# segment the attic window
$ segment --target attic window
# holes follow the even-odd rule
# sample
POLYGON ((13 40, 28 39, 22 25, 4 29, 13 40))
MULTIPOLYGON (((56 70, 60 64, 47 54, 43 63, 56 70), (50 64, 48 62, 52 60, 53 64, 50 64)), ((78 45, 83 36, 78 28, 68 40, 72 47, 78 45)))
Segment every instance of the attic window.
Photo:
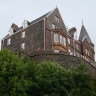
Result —
POLYGON ((60 20, 59 21, 59 17, 55 16, 55 19, 58 24, 60 20))
POLYGON ((56 29, 54 28, 56 27, 54 23, 52 25, 52 29, 56 29))

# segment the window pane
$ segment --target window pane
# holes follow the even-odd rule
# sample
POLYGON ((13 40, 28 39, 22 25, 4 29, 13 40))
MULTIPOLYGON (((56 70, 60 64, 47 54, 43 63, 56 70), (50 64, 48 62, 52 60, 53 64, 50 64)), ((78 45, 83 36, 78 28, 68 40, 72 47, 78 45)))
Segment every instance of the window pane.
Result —
POLYGON ((7 45, 10 45, 11 41, 11 39, 8 39, 7 41, 7 45))
POLYGON ((61 34, 60 36, 60 42, 62 45, 62 38, 63 38, 61 34))
POLYGON ((52 29, 55 29, 55 24, 52 24, 52 29))
POLYGON ((64 36, 63 39, 64 46, 66 46, 66 38, 64 36))
POLYGON ((76 46, 77 51, 79 48, 77 43, 76 46))
POLYGON ((22 43, 21 46, 22 49, 25 49, 25 43, 22 43))
POLYGON ((70 44, 70 39, 68 37, 68 44, 70 44))
POLYGON ((54 50, 55 53, 59 53, 59 50, 54 50))
POLYGON ((58 41, 58 34, 54 34, 54 42, 58 43, 59 39, 58 41))
POLYGON ((25 36, 25 32, 26 31, 22 32, 22 38, 26 37, 25 36))

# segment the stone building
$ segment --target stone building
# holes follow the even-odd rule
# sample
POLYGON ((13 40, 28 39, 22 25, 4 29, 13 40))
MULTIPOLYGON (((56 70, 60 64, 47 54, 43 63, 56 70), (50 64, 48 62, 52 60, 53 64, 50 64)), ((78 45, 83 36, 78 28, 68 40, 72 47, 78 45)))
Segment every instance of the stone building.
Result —
POLYGON ((44 51, 44 50, 48 51, 52 50, 56 53, 63 52, 69 52, 70 55, 76 56, 82 58, 87 61, 90 62, 95 62, 94 56, 95 54, 94 49, 94 45, 91 40, 83 24, 82 25, 80 33, 79 39, 76 38, 76 35, 77 31, 75 27, 71 28, 68 30, 67 30, 65 25, 63 21, 59 11, 58 8, 55 8, 55 9, 49 12, 42 16, 31 22, 30 22, 26 20, 25 19, 21 27, 19 27, 15 24, 13 23, 11 26, 10 31, 9 29, 9 34, 2 39, 1 44, 1 49, 3 49, 5 47, 12 50, 12 51, 16 52, 21 51, 31 56, 32 53, 40 51, 44 51))

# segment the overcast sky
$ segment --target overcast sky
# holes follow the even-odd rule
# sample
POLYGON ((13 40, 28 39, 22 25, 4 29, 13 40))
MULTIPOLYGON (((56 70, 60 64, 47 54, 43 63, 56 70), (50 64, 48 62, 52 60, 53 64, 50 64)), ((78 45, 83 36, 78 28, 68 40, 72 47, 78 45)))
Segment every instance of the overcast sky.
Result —
MULTIPOLYGON (((96 0, 0 0, 0 40, 9 33, 10 32, 8 32, 10 28, 12 23, 14 23, 18 25, 19 27, 22 26, 24 19, 28 20, 29 22, 35 19, 52 10, 57 6, 59 10, 65 24, 68 28, 75 27, 77 28, 77 31, 78 35, 79 35, 82 24, 82 19, 83 21, 83 23, 91 39, 94 44, 96 47, 96 38, 95 33, 96 35, 96 0)), ((95 46, 95 50, 96 50, 96 48, 95 46)))

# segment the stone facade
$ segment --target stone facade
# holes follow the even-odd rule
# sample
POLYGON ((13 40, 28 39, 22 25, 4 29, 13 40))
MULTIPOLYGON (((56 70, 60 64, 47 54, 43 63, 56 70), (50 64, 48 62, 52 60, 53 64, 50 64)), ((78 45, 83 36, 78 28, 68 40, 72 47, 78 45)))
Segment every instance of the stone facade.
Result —
MULTIPOLYGON (((15 52, 21 51, 32 57, 31 54, 41 51, 47 51, 42 55, 40 55, 41 57, 46 55, 43 55, 48 51, 53 51, 59 53, 61 52, 62 50, 65 54, 66 53, 70 52, 69 53, 68 57, 67 55, 64 56, 60 54, 60 55, 58 54, 58 56, 57 55, 53 55, 51 56, 50 61, 54 57, 57 61, 61 60, 61 61, 64 62, 67 60, 68 59, 71 63, 71 61, 73 62, 77 62, 77 59, 76 61, 74 60, 74 56, 78 58, 78 57, 82 58, 87 61, 85 62, 90 62, 90 64, 95 64, 95 59, 94 57, 95 53, 94 49, 94 45, 91 40, 83 24, 82 25, 80 33, 79 39, 76 38, 77 29, 74 27, 67 30, 62 18, 59 11, 57 7, 55 9, 36 19, 31 22, 24 20, 23 25, 20 27, 13 23, 9 31, 10 33, 2 39, 2 42, 1 49, 6 48, 7 48, 15 52), (61 58, 57 60, 56 58, 58 57, 59 58, 61 58), (62 60, 66 60, 64 61, 63 61, 62 60), (70 59, 69 57, 70 55, 70 59), (73 58, 73 60, 71 59, 73 58), (72 56, 73 54, 73 57, 72 56)), ((68 64, 68 66, 70 66, 72 65, 67 62, 66 64, 64 63, 64 65, 68 64)), ((44 57, 41 59, 44 60, 44 57)), ((63 66, 63 63, 59 63, 62 64, 63 66)), ((78 62, 80 63, 79 60, 78 62)), ((67 69, 67 66, 66 67, 67 69)))
POLYGON ((95 75, 96 75, 96 63, 95 62, 91 63, 92 62, 88 62, 84 59, 76 56, 71 55, 67 52, 54 53, 54 51, 41 51, 37 52, 32 53, 31 57, 30 55, 31 60, 35 61, 36 63, 37 64, 45 60, 47 60, 57 62, 62 66, 67 69, 68 69, 73 66, 77 66, 82 63, 86 65, 88 67, 88 71, 95 75))

